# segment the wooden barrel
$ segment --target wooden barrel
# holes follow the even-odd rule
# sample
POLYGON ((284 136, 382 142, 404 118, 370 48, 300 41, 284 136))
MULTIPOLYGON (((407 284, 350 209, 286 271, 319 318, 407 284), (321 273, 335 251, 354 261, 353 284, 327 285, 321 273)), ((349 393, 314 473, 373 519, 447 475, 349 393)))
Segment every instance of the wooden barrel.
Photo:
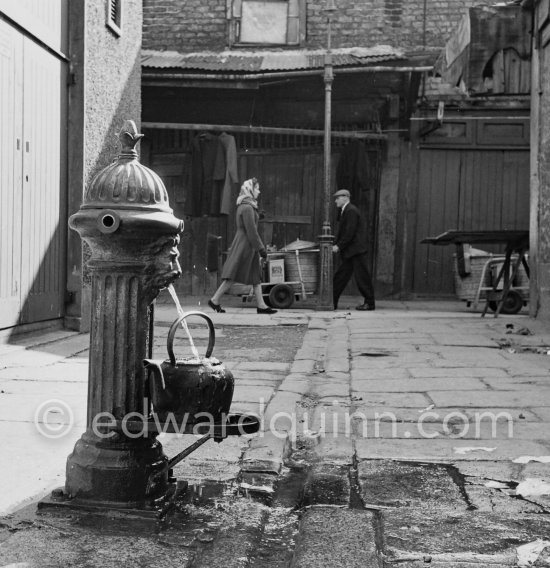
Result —
POLYGON ((299 250, 297 256, 296 251, 289 251, 285 252, 284 260, 285 268, 285 281, 300 281, 300 271, 305 289, 307 293, 316 293, 318 285, 318 276, 319 249, 309 249, 307 250, 299 250))

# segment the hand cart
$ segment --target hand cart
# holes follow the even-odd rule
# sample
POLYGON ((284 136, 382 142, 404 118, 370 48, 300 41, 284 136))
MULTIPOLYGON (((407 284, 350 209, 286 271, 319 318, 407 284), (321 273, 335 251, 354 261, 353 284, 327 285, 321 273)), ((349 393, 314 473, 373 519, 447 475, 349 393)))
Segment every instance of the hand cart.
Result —
MULTIPOLYGON (((268 306, 279 309, 286 309, 291 307, 295 301, 306 300, 307 296, 315 293, 313 288, 316 284, 307 279, 305 272, 311 272, 310 267, 303 266, 305 261, 299 257, 306 251, 294 250, 292 251, 268 252, 268 263, 270 258, 274 260, 283 258, 287 255, 291 255, 294 265, 294 259, 298 278, 297 280, 285 280, 284 277, 275 281, 271 278, 265 262, 262 272, 266 281, 261 284, 263 297, 268 306)), ((239 294, 244 302, 248 302, 254 300, 254 296, 253 287, 241 285, 239 294)), ((307 253, 319 253, 318 249, 314 250, 308 249, 307 253)), ((317 267, 315 265, 314 270, 316 274, 317 267)))
MULTIPOLYGON (((529 298, 529 288, 528 281, 524 283, 511 275, 509 276, 510 284, 508 292, 505 298, 502 298, 504 285, 503 279, 499 277, 507 258, 504 256, 496 256, 486 261, 481 272, 480 280, 473 301, 473 308, 477 309, 481 297, 484 295, 488 306, 494 313, 499 309, 499 301, 501 302, 500 313, 507 314, 517 314, 527 302, 529 298)), ((516 268, 516 276, 520 273, 516 268)), ((486 305, 484 312, 486 312, 486 305)), ((512 258, 513 261, 517 260, 512 258)))
POLYGON ((491 259, 484 268, 484 270, 498 266, 497 274, 492 280, 491 286, 485 286, 485 279, 481 277, 476 297, 478 302, 481 293, 486 288, 487 301, 480 316, 484 317, 489 307, 494 310, 495 318, 501 313, 513 314, 519 312, 525 300, 518 290, 529 288, 525 286, 514 288, 513 284, 519 273, 520 264, 528 280, 530 274, 527 259, 529 243, 529 230, 487 230, 471 231, 449 230, 436 237, 428 237, 422 240, 421 243, 436 245, 447 245, 454 244, 456 248, 458 271, 461 276, 467 274, 464 267, 464 244, 502 244, 506 246, 505 254, 499 260, 491 259))

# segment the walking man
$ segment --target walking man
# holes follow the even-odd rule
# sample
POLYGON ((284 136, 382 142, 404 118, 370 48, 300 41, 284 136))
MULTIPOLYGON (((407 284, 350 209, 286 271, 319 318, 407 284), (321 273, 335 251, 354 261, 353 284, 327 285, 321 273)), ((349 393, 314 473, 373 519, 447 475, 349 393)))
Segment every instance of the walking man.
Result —
POLYGON ((353 274, 359 290, 364 298, 364 302, 356 307, 357 310, 370 311, 375 309, 375 299, 372 279, 368 265, 367 250, 367 238, 366 227, 358 208, 350 202, 350 192, 346 189, 340 189, 334 195, 336 205, 339 209, 338 216, 338 226, 336 240, 333 249, 334 253, 340 252, 341 263, 334 275, 333 282, 333 294, 334 308, 337 309, 339 298, 353 274))

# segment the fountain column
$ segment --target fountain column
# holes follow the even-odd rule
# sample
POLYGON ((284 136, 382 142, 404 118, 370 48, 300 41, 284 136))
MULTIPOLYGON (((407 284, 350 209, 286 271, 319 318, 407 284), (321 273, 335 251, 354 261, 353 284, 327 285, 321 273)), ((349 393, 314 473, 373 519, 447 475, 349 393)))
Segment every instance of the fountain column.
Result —
POLYGON ((154 485, 148 484, 151 474, 161 471, 167 460, 155 435, 132 436, 124 432, 120 422, 130 413, 142 413, 147 417, 149 411, 142 360, 148 356, 150 320, 150 306, 160 291, 181 275, 177 246, 183 222, 175 217, 169 205, 166 187, 155 173, 139 163, 135 147, 141 137, 133 121, 126 121, 119 135, 122 151, 117 160, 97 174, 86 190, 81 209, 69 219, 69 224, 89 246, 92 255, 87 265, 91 281, 92 292, 87 427, 67 461, 66 483, 63 497, 77 503, 127 507, 142 506, 162 497, 169 488, 168 473, 158 476, 154 485))

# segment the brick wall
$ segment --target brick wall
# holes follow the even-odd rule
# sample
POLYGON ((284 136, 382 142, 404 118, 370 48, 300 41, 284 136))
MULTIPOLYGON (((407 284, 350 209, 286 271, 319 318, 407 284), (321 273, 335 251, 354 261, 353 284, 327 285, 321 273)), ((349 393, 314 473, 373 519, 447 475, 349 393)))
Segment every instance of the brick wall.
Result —
MULTIPOLYGON (((467 8, 476 5, 492 5, 496 0, 335 0, 338 9, 333 18, 333 47, 365 46, 388 44, 406 49, 443 46, 467 8)), ((224 49, 227 45, 227 0, 143 0, 144 27, 143 32, 143 48, 148 49, 172 50, 182 52, 224 49)), ((325 0, 307 0, 307 48, 324 47, 326 41, 326 16, 323 11, 325 0)))

